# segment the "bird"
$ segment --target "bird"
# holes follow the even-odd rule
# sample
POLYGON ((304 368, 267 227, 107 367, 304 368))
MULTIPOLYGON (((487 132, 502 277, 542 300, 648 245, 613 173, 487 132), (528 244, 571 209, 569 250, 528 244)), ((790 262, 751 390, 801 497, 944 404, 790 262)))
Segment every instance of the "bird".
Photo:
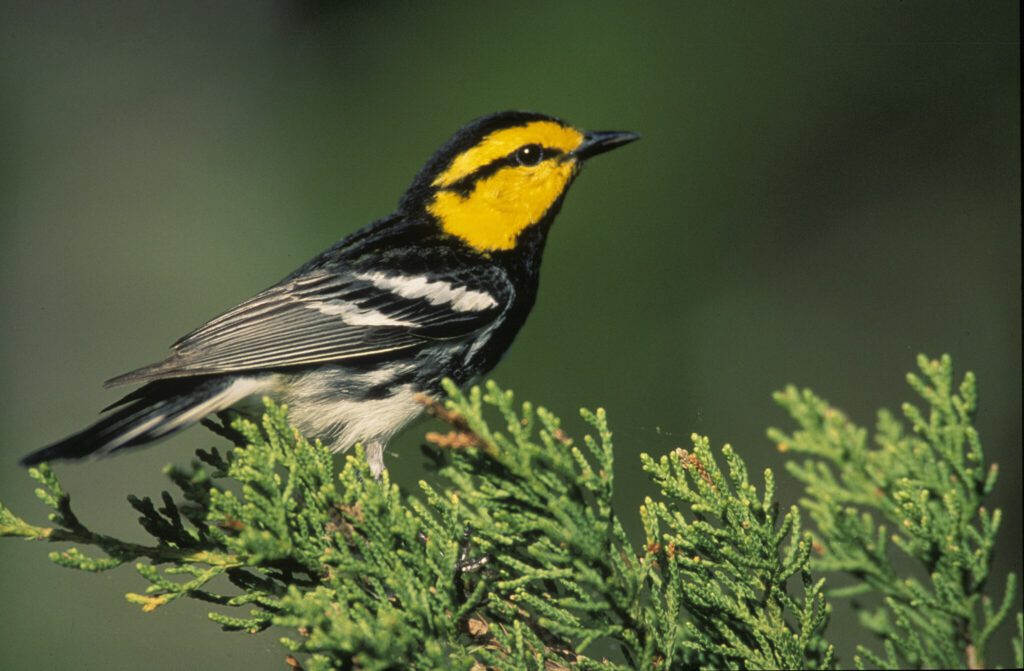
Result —
POLYGON ((524 111, 507 111, 483 116, 464 125, 428 159, 400 199, 396 211, 347 236, 275 284, 174 341, 167 359, 109 379, 104 386, 143 385, 106 408, 95 424, 22 458, 22 465, 109 455, 164 439, 218 412, 250 408, 266 395, 287 406, 292 425, 337 452, 362 443, 372 474, 381 477, 388 440, 423 411, 420 394, 436 398, 446 377, 463 387, 492 370, 508 349, 530 313, 537 296, 542 255, 553 222, 582 166, 595 156, 639 139, 638 133, 622 131, 585 132, 554 116, 524 111))

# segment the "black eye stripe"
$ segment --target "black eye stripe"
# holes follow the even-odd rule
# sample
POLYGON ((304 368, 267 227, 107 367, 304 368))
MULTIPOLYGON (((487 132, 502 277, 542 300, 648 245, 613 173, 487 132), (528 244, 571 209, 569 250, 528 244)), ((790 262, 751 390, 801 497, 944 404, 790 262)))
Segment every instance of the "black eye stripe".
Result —
MULTIPOLYGON (((503 168, 508 167, 514 167, 520 165, 517 155, 521 147, 509 154, 495 159, 447 186, 443 190, 456 192, 465 197, 469 195, 473 190, 477 181, 484 179, 493 175, 503 168)), ((543 153, 543 159, 549 159, 565 154, 561 149, 544 146, 540 146, 543 153)))

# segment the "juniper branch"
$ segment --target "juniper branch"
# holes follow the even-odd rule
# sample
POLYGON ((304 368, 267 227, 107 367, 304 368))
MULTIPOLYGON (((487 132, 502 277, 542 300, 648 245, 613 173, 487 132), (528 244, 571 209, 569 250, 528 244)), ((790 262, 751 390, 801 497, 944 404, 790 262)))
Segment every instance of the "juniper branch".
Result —
POLYGON ((715 451, 706 437, 693 436, 692 446, 641 460, 657 491, 640 510, 645 539, 638 548, 614 507, 614 440, 604 411, 581 412, 593 435, 572 438, 552 413, 515 399, 492 383, 464 394, 450 385, 443 402, 424 401, 450 430, 429 434, 427 452, 437 464, 437 475, 412 494, 371 475, 359 446, 338 471, 327 448, 305 440, 287 422, 286 409, 269 403, 261 422, 238 418, 208 425, 235 448, 199 452, 189 467, 166 470, 180 494, 128 499, 155 544, 139 546, 93 531, 79 520, 52 470, 45 465, 33 471, 53 526, 33 526, 0 505, 0 535, 76 545, 50 557, 63 566, 96 572, 132 562, 149 587, 127 597, 148 612, 185 596, 216 605, 209 618, 226 630, 257 633, 277 624, 295 633, 282 639, 288 667, 313 671, 338 668, 522 668, 526 669, 833 668, 837 659, 824 634, 831 611, 818 570, 851 572, 862 582, 842 593, 881 593, 888 608, 863 616, 868 631, 889 631, 882 656, 863 648, 857 665, 891 666, 954 659, 969 666, 982 663, 985 645, 1010 611, 1018 589, 1011 579, 998 606, 981 599, 1000 515, 979 506, 996 481, 968 419, 974 408, 973 379, 954 396, 941 366, 914 383, 933 413, 906 411, 916 433, 906 436, 894 421, 880 421, 877 450, 866 448, 866 433, 808 392, 788 391, 781 396, 802 427, 792 435, 773 432, 783 446, 814 458, 789 468, 808 488, 803 504, 817 528, 804 532, 799 508, 779 511, 771 470, 755 485, 739 455, 728 446, 715 451), (931 585, 907 581, 889 560, 890 544, 930 566, 931 585), (612 645, 621 651, 617 659, 599 659, 594 652, 612 645), (896 541, 874 517, 897 522, 896 541), (87 557, 76 546, 98 547, 106 556, 87 557))
POLYGON ((927 406, 925 411, 907 402, 901 409, 911 431, 890 412, 880 410, 872 447, 868 444, 868 432, 852 423, 843 413, 808 391, 790 387, 775 396, 799 424, 797 432, 769 431, 781 451, 810 456, 801 463, 792 460, 786 467, 804 485, 806 495, 801 502, 816 524, 815 538, 821 550, 813 565, 822 572, 844 572, 862 582, 843 592, 833 592, 833 598, 875 591, 884 596, 885 608, 861 613, 864 626, 884 641, 885 657, 860 647, 861 663, 892 669, 912 667, 983 668, 985 648, 993 633, 1010 613, 1017 590, 1015 573, 1008 576, 1000 604, 994 608, 985 594, 995 539, 1002 518, 1000 510, 988 511, 983 502, 996 483, 998 466, 986 466, 980 438, 972 423, 977 407, 976 380, 969 371, 959 386, 953 384, 952 363, 948 355, 932 361, 921 355, 917 362, 922 375, 908 374, 907 382, 927 406), (893 559, 899 553, 921 564, 928 576, 927 583, 907 575, 893 559))

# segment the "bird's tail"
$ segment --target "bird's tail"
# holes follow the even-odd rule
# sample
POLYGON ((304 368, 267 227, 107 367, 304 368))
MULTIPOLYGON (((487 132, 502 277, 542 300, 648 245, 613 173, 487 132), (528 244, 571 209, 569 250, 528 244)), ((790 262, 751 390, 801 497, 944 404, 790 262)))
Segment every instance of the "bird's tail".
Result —
POLYGON ((162 439, 194 424, 210 414, 226 409, 245 398, 262 391, 265 385, 257 378, 222 378, 218 377, 159 381, 145 385, 104 410, 109 413, 93 425, 58 442, 29 454, 20 461, 23 466, 31 466, 46 461, 80 459, 89 456, 102 456, 162 439))

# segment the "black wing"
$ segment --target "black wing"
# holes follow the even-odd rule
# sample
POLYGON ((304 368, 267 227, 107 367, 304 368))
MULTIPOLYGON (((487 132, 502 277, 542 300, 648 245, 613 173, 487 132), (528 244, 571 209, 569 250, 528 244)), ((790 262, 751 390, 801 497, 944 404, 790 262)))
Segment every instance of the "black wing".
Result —
POLYGON ((433 340, 465 338, 492 323, 513 297, 513 289, 505 275, 496 268, 481 269, 470 282, 466 277, 455 279, 422 275, 392 274, 380 271, 318 270, 287 279, 198 328, 172 345, 173 354, 165 361, 109 380, 107 386, 177 377, 281 368, 350 360, 414 350, 433 340))

